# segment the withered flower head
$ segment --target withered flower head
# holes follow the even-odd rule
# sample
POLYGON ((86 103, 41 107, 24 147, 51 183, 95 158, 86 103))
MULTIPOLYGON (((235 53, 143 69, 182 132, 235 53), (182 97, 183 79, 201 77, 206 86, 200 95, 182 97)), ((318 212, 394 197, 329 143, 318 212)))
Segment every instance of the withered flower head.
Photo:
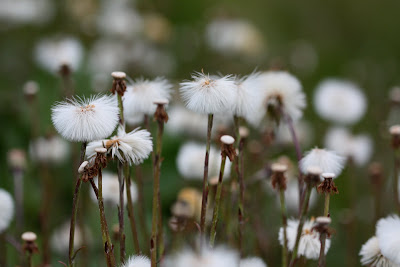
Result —
POLYGON ((319 181, 320 183, 320 175, 322 174, 322 170, 318 167, 314 166, 311 166, 307 168, 307 170, 306 175, 304 179, 306 183, 310 184, 311 186, 315 186, 319 181))
POLYGON ((286 190, 287 185, 286 182, 285 172, 286 172, 288 168, 287 165, 279 163, 275 163, 271 165, 272 176, 271 177, 271 182, 274 189, 278 188, 280 190, 286 190))
POLYGON ((125 83, 126 74, 123 72, 115 71, 117 72, 112 72, 111 74, 114 80, 113 81, 112 87, 111 90, 112 94, 113 94, 117 93, 118 95, 123 96, 126 90, 126 81, 125 83))
POLYGON ((159 99, 155 101, 154 100, 154 104, 158 105, 154 114, 154 120, 159 122, 162 123, 167 123, 169 118, 167 113, 165 109, 165 105, 166 105, 170 102, 166 99, 159 99))
POLYGON ((227 156, 231 162, 233 161, 236 155, 236 151, 233 145, 235 141, 235 139, 231 136, 227 135, 223 135, 220 139, 220 140, 222 144, 221 151, 221 155, 223 156, 227 156))
POLYGON ((338 194, 339 192, 333 181, 333 179, 335 176, 335 174, 331 173, 323 173, 322 176, 324 179, 324 181, 318 186, 317 190, 320 194, 321 193, 338 194))
POLYGON ((24 242, 24 243, 22 248, 25 253, 27 252, 32 254, 33 253, 38 253, 39 251, 36 243, 35 242, 37 238, 37 236, 35 233, 31 232, 26 232, 22 234, 21 238, 24 242))

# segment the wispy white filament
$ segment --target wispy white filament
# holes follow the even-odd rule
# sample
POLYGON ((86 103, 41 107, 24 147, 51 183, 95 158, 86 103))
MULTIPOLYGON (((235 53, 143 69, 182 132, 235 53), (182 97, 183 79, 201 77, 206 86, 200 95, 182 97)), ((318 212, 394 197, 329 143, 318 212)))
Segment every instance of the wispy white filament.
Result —
POLYGON ((145 256, 141 255, 133 255, 135 256, 130 256, 129 259, 120 267, 149 267, 151 266, 151 262, 150 259, 145 256))
POLYGON ((362 245, 359 255, 361 256, 361 261, 360 259, 361 264, 365 266, 378 267, 399 267, 400 265, 394 263, 382 255, 379 245, 379 241, 377 237, 373 235, 366 243, 362 245))
POLYGON ((344 168, 345 158, 336 154, 335 152, 324 149, 314 148, 306 153, 300 162, 300 167, 303 173, 308 173, 308 168, 312 167, 316 167, 320 168, 323 173, 333 173, 338 177, 343 169, 344 168))
POLYGON ((86 142, 105 138, 111 135, 115 128, 119 120, 119 111, 116 99, 115 97, 105 95, 101 96, 98 95, 87 98, 74 98, 58 103, 52 107, 52 122, 58 133, 66 139, 71 141, 80 142, 86 142))
POLYGON ((241 259, 240 262, 239 267, 267 267, 266 263, 260 258, 258 257, 248 257, 250 258, 241 259))
POLYGON ((395 215, 391 215, 381 219, 377 222, 376 229, 376 235, 378 239, 380 248, 383 256, 390 260, 396 264, 400 265, 400 220, 399 216, 395 215))

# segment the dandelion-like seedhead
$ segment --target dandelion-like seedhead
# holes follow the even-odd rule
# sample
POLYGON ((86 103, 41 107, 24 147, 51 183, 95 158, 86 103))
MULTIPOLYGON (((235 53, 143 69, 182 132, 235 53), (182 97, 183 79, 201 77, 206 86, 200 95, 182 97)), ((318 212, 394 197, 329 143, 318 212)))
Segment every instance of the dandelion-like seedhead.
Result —
POLYGON ((0 233, 1 233, 9 227, 11 221, 12 221, 14 214, 14 201, 10 193, 9 193, 5 190, 0 188, 0 209, 1 213, 0 218, 0 233))
POLYGON ((263 260, 261 258, 257 257, 248 257, 250 258, 241 259, 239 265, 239 267, 267 267, 267 266, 263 260))
POLYGON ((392 215, 385 218, 380 219, 377 223, 376 228, 376 235, 378 239, 380 248, 383 256, 390 260, 396 264, 400 265, 400 217, 396 215, 392 215))
POLYGON ((198 72, 192 75, 192 81, 186 81, 181 83, 180 91, 187 108, 195 112, 206 114, 212 114, 225 112, 230 110, 233 105, 236 98, 236 85, 234 76, 228 75, 221 77, 210 76, 209 74, 199 73, 198 72))
POLYGON ((262 91, 262 97, 263 101, 259 107, 261 118, 263 117, 266 111, 266 107, 280 108, 284 113, 294 120, 300 119, 303 113, 302 111, 306 106, 306 98, 304 93, 302 90, 302 86, 300 82, 296 77, 285 71, 268 71, 260 75, 263 90, 262 91))
MULTIPOLYGON (((204 173, 204 167, 205 145, 192 142, 188 142, 183 145, 179 150, 176 162, 179 173, 185 178, 188 179, 202 180, 204 173)), ((218 176, 221 160, 221 152, 211 145, 209 157, 209 177, 218 176)), ((231 162, 227 160, 225 167, 224 178, 229 177, 230 173, 231 162)))
POLYGON ((366 243, 362 245, 359 255, 361 256, 361 261, 360 259, 361 264, 365 266, 378 267, 398 267, 399 265, 394 263, 384 256, 382 254, 379 245, 379 241, 377 237, 373 235, 366 243))
POLYGON ((354 161, 357 165, 362 166, 366 164, 369 160, 372 154, 373 150, 373 143, 371 138, 367 135, 352 135, 347 129, 343 128, 336 127, 329 130, 325 138, 325 145, 327 148, 337 152, 340 155, 350 159, 354 161))
POLYGON ((300 164, 301 171, 304 173, 308 173, 308 167, 316 167, 320 168, 322 172, 327 173, 335 173, 336 177, 340 174, 344 167, 345 158, 336 154, 335 152, 324 149, 315 148, 305 153, 307 154, 301 159, 300 164))
POLYGON ((128 259, 121 267, 149 267, 151 266, 151 262, 150 259, 143 255, 133 255, 135 256, 130 256, 128 259))
POLYGON ((116 99, 115 97, 104 95, 102 96, 98 95, 87 98, 74 98, 58 103, 52 107, 52 122, 58 133, 67 140, 77 142, 88 142, 105 138, 111 135, 119 121, 119 110, 116 99))
MULTIPOLYGON (((102 179, 103 197, 105 202, 109 203, 113 206, 119 205, 119 186, 118 175, 105 171, 102 174, 102 179)), ((131 194, 132 202, 135 203, 138 197, 138 192, 136 184, 131 180, 131 194)), ((123 191, 124 201, 124 205, 128 204, 127 203, 126 187, 124 187, 124 193, 123 191)), ((97 199, 95 193, 91 190, 91 197, 94 202, 97 203, 97 199)), ((94 178, 94 182, 98 187, 98 177, 94 178)))
MULTIPOLYGON (((307 220, 303 226, 302 232, 298 249, 298 256, 304 256, 308 259, 318 259, 320 252, 321 245, 320 240, 320 235, 317 231, 313 229, 314 225, 314 220, 307 220)), ((288 250, 293 251, 295 245, 297 233, 297 229, 300 221, 289 219, 287 226, 287 232, 288 250)), ((281 226, 279 233, 279 240, 281 245, 283 245, 283 229, 281 226)), ((330 243, 331 243, 330 239, 326 239, 325 250, 325 254, 327 253, 330 247, 330 243)))
POLYGON ((154 101, 158 99, 170 99, 172 86, 166 79, 162 78, 157 78, 154 80, 138 80, 134 82, 131 86, 128 86, 123 98, 124 111, 124 115, 128 118, 134 117, 138 114, 142 114, 153 115, 156 110, 157 105, 154 105, 154 101))
POLYGON ((58 136, 52 136, 50 137, 40 137, 32 142, 30 145, 30 154, 33 160, 35 161, 47 163, 52 163, 56 164, 61 163, 66 160, 69 154, 70 150, 69 144, 63 139, 58 136))
POLYGON ((250 123, 255 126, 257 126, 259 122, 258 117, 260 116, 256 113, 259 112, 258 108, 261 104, 262 100, 262 83, 260 77, 260 73, 254 73, 236 80, 236 98, 233 104, 232 109, 232 113, 237 116, 245 119, 250 123))
POLYGON ((125 132, 125 128, 121 125, 118 129, 117 136, 112 137, 111 139, 95 141, 89 143, 86 149, 86 155, 88 159, 94 159, 96 155, 95 148, 103 147, 107 149, 108 153, 113 158, 117 157, 119 161, 126 162, 131 165, 134 164, 138 164, 142 163, 144 159, 148 158, 153 149, 153 145, 152 140, 150 133, 146 130, 140 130, 138 128, 128 133, 125 132))
POLYGON ((347 81, 335 79, 328 79, 323 81, 317 86, 314 98, 314 105, 317 112, 322 118, 341 124, 353 124, 360 120, 363 115, 364 115, 367 108, 367 101, 365 96, 362 91, 357 85, 347 81))
POLYGON ((232 266, 236 266, 239 261, 239 255, 235 251, 222 247, 209 248, 203 247, 199 253, 193 251, 188 249, 176 253, 176 254, 166 258, 162 267, 205 267, 203 266, 211 267, 232 266))

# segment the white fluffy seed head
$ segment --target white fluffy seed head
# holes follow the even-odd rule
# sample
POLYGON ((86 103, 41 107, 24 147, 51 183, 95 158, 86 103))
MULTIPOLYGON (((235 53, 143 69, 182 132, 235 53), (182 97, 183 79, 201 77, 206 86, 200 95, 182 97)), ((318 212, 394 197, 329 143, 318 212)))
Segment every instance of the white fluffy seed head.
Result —
MULTIPOLYGON (((301 234, 298 250, 298 256, 304 256, 308 259, 319 259, 320 250, 321 246, 319 238, 319 233, 313 229, 314 225, 314 220, 307 220, 304 224, 302 231, 302 236, 301 234)), ((295 245, 297 233, 297 229, 299 224, 299 220, 293 220, 289 219, 287 227, 287 235, 288 247, 289 251, 293 251, 295 245)), ((281 245, 283 245, 283 229, 281 226, 279 233, 279 240, 281 245)), ((326 238, 325 254, 327 253, 330 247, 331 240, 326 238)))
POLYGON ((68 157, 70 153, 70 147, 67 141, 56 135, 48 137, 41 137, 31 142, 29 151, 32 159, 37 162, 49 163, 54 164, 58 164, 64 162, 68 157))
POLYGON ((135 256, 130 256, 128 259, 121 267, 149 267, 151 266, 151 262, 150 259, 143 255, 133 255, 135 256))
POLYGON ((248 257, 250 258, 241 259, 239 265, 239 267, 267 267, 266 263, 260 258, 258 257, 248 257))
POLYGON ((364 115, 367 108, 367 100, 361 89, 355 84, 348 81, 336 79, 328 79, 323 81, 317 86, 314 97, 314 105, 317 112, 322 118, 341 124, 353 124, 360 120, 363 115, 364 115))
MULTIPOLYGON (((105 202, 113 206, 119 205, 119 188, 118 175, 105 171, 102 174, 102 179, 103 197, 105 202)), ((132 180, 130 189, 131 191, 132 202, 135 203, 137 200, 138 195, 136 183, 132 180)), ((91 191, 91 197, 94 202, 97 203, 97 198, 93 191, 91 191)), ((124 205, 128 204, 127 203, 126 187, 124 187, 124 205)), ((97 177, 93 179, 95 183, 98 187, 98 179, 97 177)))
POLYGON ((322 177, 327 179, 331 179, 335 178, 336 175, 333 173, 322 173, 321 175, 322 177))
POLYGON ((390 260, 396 264, 400 265, 400 218, 396 215, 392 215, 385 218, 380 219, 377 223, 376 228, 376 235, 379 241, 379 246, 381 250, 383 256, 390 260))
POLYGON ((169 102, 169 100, 164 98, 159 98, 161 99, 155 99, 153 103, 157 105, 167 105, 169 102))
POLYGON ((126 77, 126 73, 121 71, 115 71, 111 73, 111 76, 115 79, 125 79, 126 77))
POLYGON ((332 173, 336 174, 336 178, 340 174, 344 167, 345 158, 336 154, 335 152, 324 149, 314 148, 306 153, 304 157, 301 159, 300 164, 301 171, 304 173, 308 173, 308 167, 316 167, 320 168, 323 173, 332 173))
POLYGON ((260 75, 261 82, 263 86, 262 89, 262 97, 263 101, 261 106, 259 108, 259 113, 263 117, 266 111, 267 105, 273 105, 275 106, 280 105, 284 113, 291 117, 294 120, 299 120, 302 116, 302 111, 306 106, 306 98, 301 85, 300 81, 294 76, 287 72, 283 71, 269 71, 264 73, 260 75))
POLYGON ((21 239, 27 242, 33 242, 37 239, 37 235, 33 232, 25 232, 21 235, 21 239))
POLYGON ((223 135, 220 139, 220 141, 224 144, 228 145, 232 145, 235 141, 235 139, 231 136, 227 135, 223 135))
POLYGON ((396 267, 400 266, 396 264, 391 261, 384 256, 382 254, 379 245, 379 241, 377 237, 373 235, 366 243, 362 245, 359 255, 361 256, 361 261, 360 259, 361 264, 365 266, 386 267, 396 267))
POLYGON ((206 267, 236 266, 239 261, 239 255, 235 251, 228 249, 224 247, 216 247, 212 249, 204 247, 199 253, 186 249, 166 258, 162 267, 206 267))
POLYGON ((127 87, 127 90, 123 96, 124 114, 127 117, 133 117, 138 115, 136 114, 142 114, 153 115, 157 107, 153 102, 159 99, 165 99, 169 100, 171 96, 171 92, 172 86, 166 79, 160 77, 153 80, 142 80, 144 79, 137 80, 130 86, 127 87))
POLYGON ((52 120, 54 126, 61 136, 68 140, 78 142, 88 142, 105 138, 111 135, 119 121, 119 109, 117 104, 116 97, 104 95, 102 96, 98 95, 87 98, 75 98, 62 102, 56 104, 52 109, 52 120))
POLYGON ((1 233, 9 227, 11 221, 12 221, 14 214, 14 202, 12 196, 5 190, 0 188, 0 209, 1 213, 0 218, 0 233, 1 233))
POLYGON ((329 149, 335 151, 340 155, 350 159, 359 166, 362 166, 368 163, 372 155, 373 149, 373 142, 370 136, 363 134, 357 135, 353 135, 345 128, 335 127, 330 129, 325 137, 325 146, 329 149))
MULTIPOLYGON (((180 175, 187 179, 196 180, 202 180, 204 173, 204 165, 206 146, 202 144, 200 144, 193 142, 188 142, 183 145, 179 150, 176 161, 178 172, 179 170, 180 175)), ((211 145, 209 157, 209 178, 216 176, 218 176, 220 170, 221 156, 221 152, 211 145)), ((231 162, 227 160, 225 167, 224 178, 229 177, 230 173, 231 162)))
POLYGON ((212 114, 225 112, 230 110, 236 98, 236 84, 233 76, 229 75, 222 77, 215 77, 202 73, 196 73, 192 75, 192 81, 185 81, 180 84, 180 91, 187 108, 195 112, 203 114, 212 114))

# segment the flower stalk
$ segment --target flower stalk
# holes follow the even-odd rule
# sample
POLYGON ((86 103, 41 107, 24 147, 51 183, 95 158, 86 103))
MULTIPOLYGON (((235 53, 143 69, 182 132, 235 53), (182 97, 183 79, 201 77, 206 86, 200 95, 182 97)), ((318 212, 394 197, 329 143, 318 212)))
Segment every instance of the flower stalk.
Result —
POLYGON ((130 169, 128 165, 126 165, 125 172, 125 177, 126 189, 127 197, 128 215, 130 222, 131 230, 133 238, 135 250, 136 254, 141 254, 141 250, 140 249, 138 236, 136 227, 136 223, 133 205, 131 191, 131 186, 130 169))

